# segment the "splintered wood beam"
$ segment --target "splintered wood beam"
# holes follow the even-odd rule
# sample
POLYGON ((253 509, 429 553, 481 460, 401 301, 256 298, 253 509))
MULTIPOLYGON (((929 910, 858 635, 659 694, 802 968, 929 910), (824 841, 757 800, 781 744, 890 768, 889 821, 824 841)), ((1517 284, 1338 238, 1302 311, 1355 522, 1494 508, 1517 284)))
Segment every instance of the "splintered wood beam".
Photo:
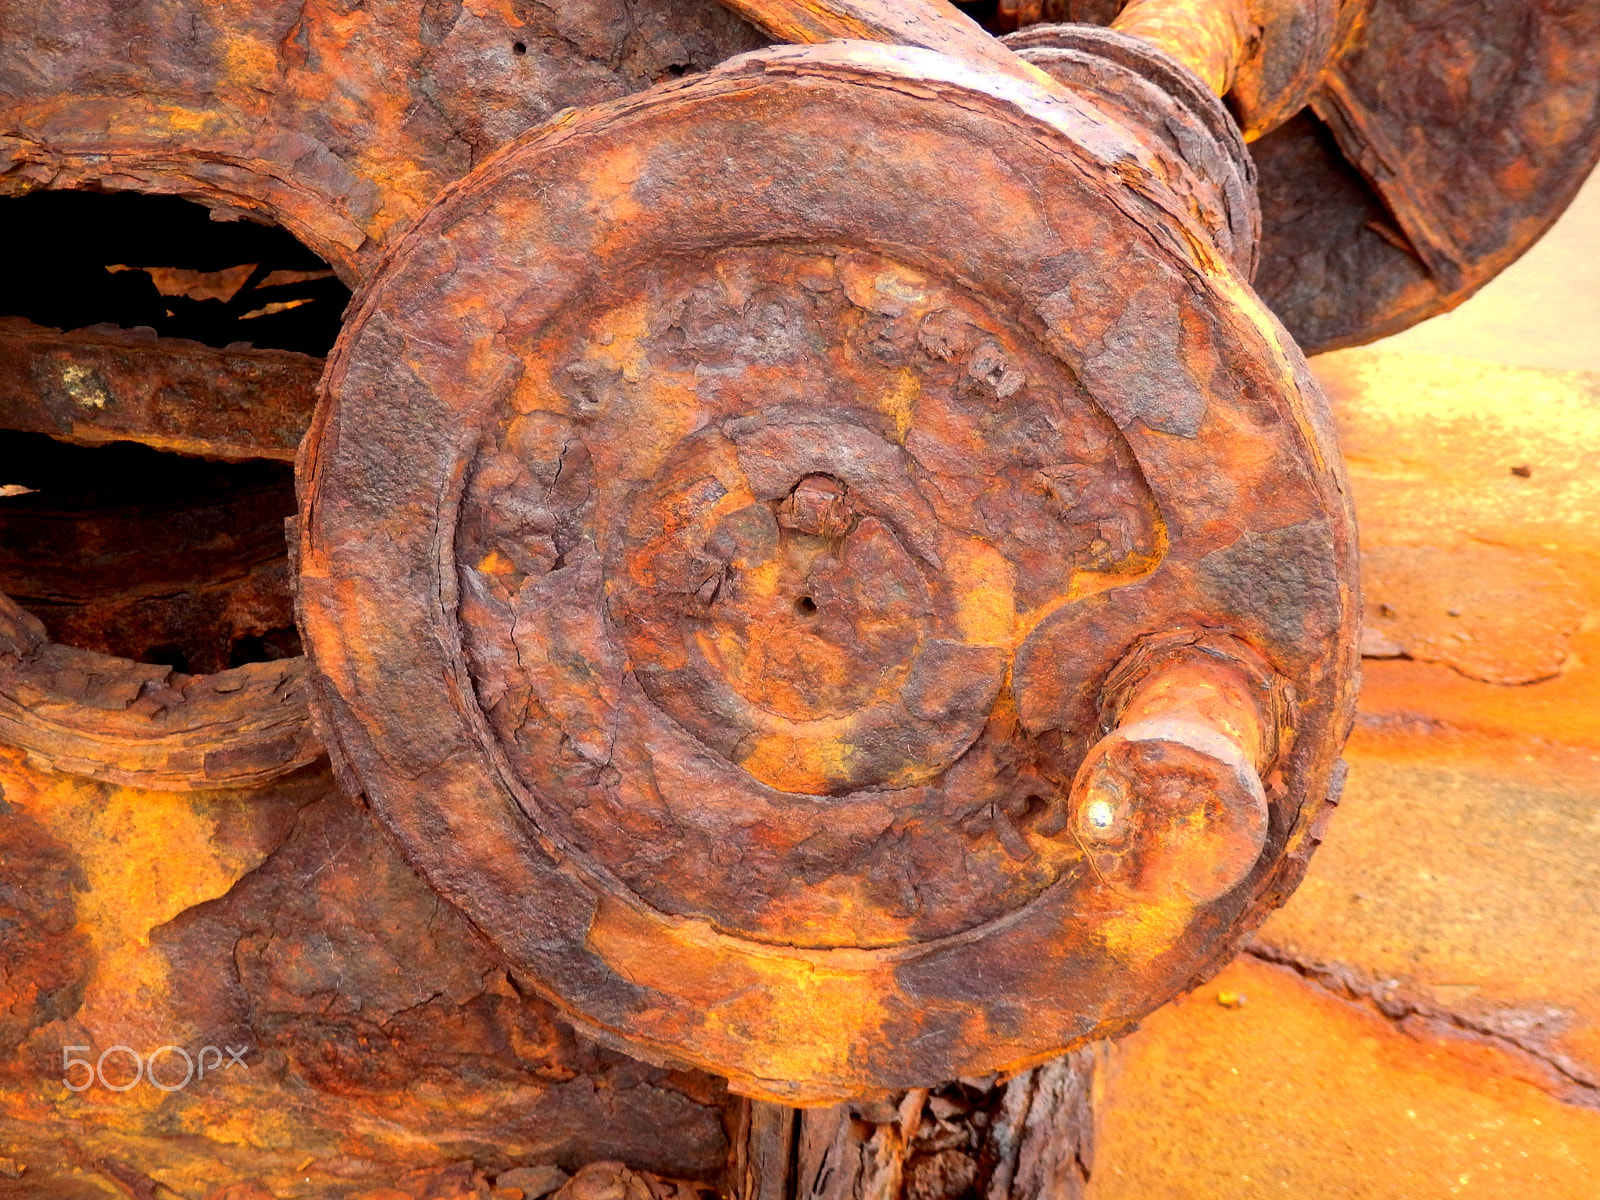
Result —
POLYGON ((310 422, 323 360, 293 351, 211 347, 189 340, 156 337, 151 331, 100 326, 65 333, 16 318, 0 319, 0 429, 42 433, 86 444, 133 440, 163 450, 229 460, 260 458, 293 461, 300 440, 310 422))
POLYGON ((1084 1200, 1094 1143, 1094 1082, 1106 1054, 1102 1042, 1001 1079, 992 1077, 954 1081, 933 1089, 911 1089, 876 1100, 805 1109, 752 1100, 735 1120, 731 1151, 731 1192, 735 1200, 890 1200, 900 1197, 980 1196, 995 1200, 1030 1197, 1054 1200, 1084 1200))

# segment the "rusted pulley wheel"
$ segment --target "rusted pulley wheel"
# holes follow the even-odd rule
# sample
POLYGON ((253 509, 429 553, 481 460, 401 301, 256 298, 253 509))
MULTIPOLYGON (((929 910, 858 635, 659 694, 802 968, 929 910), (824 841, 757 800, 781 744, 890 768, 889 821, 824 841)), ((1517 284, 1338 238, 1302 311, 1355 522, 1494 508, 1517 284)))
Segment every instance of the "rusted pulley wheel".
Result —
POLYGON ((1087 103, 918 49, 846 43, 757 51, 693 80, 578 113, 528 135, 450 190, 401 245, 341 336, 305 459, 300 614, 344 759, 421 871, 581 1025, 640 1054, 710 1067, 750 1094, 811 1103, 1017 1066, 1124 1027, 1214 967, 1297 879, 1328 795, 1352 700, 1353 532, 1322 402, 1297 351, 1246 286, 1220 223, 1195 219, 1188 166, 1087 103))

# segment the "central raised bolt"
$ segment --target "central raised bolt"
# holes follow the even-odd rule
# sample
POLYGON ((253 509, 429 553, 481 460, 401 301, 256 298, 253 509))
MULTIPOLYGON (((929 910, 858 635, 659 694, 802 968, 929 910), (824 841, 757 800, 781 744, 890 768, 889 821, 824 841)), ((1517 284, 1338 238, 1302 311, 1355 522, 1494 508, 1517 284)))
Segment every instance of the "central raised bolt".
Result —
POLYGON ((828 475, 814 474, 800 480, 780 505, 777 514, 778 523, 786 529, 812 536, 834 538, 843 536, 849 529, 853 515, 846 485, 828 475))

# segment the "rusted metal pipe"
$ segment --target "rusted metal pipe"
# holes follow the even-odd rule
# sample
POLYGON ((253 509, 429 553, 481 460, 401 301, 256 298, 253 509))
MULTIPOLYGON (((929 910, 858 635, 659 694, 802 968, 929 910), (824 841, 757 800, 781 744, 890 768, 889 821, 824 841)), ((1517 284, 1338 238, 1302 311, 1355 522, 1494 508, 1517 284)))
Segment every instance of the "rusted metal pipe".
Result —
POLYGON ((1194 71, 1214 94, 1221 96, 1229 92, 1251 49, 1256 27, 1246 0, 1129 0, 1110 27, 1149 42, 1194 71))
POLYGON ((219 349, 183 339, 156 337, 153 331, 101 327, 63 333, 12 317, 0 320, 0 424, 11 430, 37 432, 88 445, 131 440, 164 450, 228 460, 263 458, 291 461, 311 418, 322 360, 287 350, 219 349))

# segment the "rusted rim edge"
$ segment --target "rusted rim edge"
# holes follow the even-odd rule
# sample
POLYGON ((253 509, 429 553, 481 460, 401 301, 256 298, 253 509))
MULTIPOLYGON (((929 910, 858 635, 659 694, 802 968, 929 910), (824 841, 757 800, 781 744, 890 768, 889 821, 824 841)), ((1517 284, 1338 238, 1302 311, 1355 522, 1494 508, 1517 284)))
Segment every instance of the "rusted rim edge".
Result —
POLYGON ((18 747, 44 767, 103 783, 169 791, 208 790, 256 786, 310 764, 325 754, 311 724, 309 668, 304 657, 247 665, 204 677, 181 676, 168 669, 51 643, 41 622, 0 593, 0 742, 18 747))
MULTIPOLYGON (((379 811, 416 857, 434 858, 429 875, 438 890, 511 944, 512 957, 539 976, 541 991, 560 979, 563 994, 552 997, 592 1028, 627 1028, 626 1045, 651 1047, 670 1061, 686 1061, 684 1047, 673 1035, 635 1028, 627 1016, 654 999, 648 985, 599 964, 594 934, 630 936, 629 919, 641 915, 622 898, 596 895, 577 856, 551 844, 482 760, 481 738, 446 721, 437 730, 407 726, 404 744, 378 745, 377 736, 335 695, 330 698, 347 748, 373 786, 379 811), (480 803, 471 814, 451 811, 435 799, 457 788, 471 791, 480 803), (473 896, 481 888, 500 889, 510 898, 508 911, 491 915, 473 896), (408 824, 424 835, 407 839, 408 824)), ((301 612, 323 672, 346 685, 363 674, 398 694, 413 695, 422 671, 443 675, 459 720, 472 688, 453 649, 452 586, 440 529, 449 524, 450 478, 415 483, 406 494, 429 514, 411 547, 418 564, 431 561, 427 596, 391 593, 389 574, 351 576, 333 560, 351 550, 325 528, 329 466, 354 448, 340 444, 349 433, 335 407, 351 366, 352 331, 382 306, 382 284, 366 297, 333 357, 316 426, 302 449, 303 553, 301 612), (335 631, 360 627, 363 606, 426 603, 427 623, 415 632, 420 652, 398 664, 370 640, 371 626, 356 640, 335 631)), ((1156 224, 1150 236, 1198 286, 1219 289, 1242 306, 1228 323, 1235 335, 1259 344, 1288 380, 1290 417, 1313 465, 1311 485, 1333 513, 1333 552, 1349 570, 1352 538, 1332 439, 1303 362, 1275 322, 1218 258, 1197 263, 1156 224)), ((454 218, 454 204, 499 184, 528 146, 578 136, 599 121, 615 120, 674 95, 682 85, 669 85, 646 95, 564 117, 521 138, 470 178, 446 190, 430 213, 387 261, 387 279, 426 252, 427 238, 454 218)), ((1281 880, 1294 872, 1306 828, 1322 808, 1332 752, 1320 754, 1287 850, 1288 857, 1251 885, 1252 898, 1286 893, 1281 880)), ((1333 661, 1321 725, 1331 739, 1346 732, 1352 662, 1333 661)), ((809 51, 768 50, 722 72, 795 73, 822 68, 809 51)), ((862 70, 880 55, 918 57, 918 51, 874 51, 859 43, 834 49, 868 85, 893 86, 892 72, 862 70)), ((718 1061, 712 1067, 767 1095, 796 1095, 735 1062, 718 1061)), ((1342 586, 1336 607, 1342 627, 1352 618, 1353 588, 1342 586)), ((836 1094, 838 1086, 812 1076, 801 1087, 807 1095, 836 1094)), ((453 422, 434 426, 437 439, 467 437, 453 422)), ((1092 174, 1094 154, 1080 149, 1089 162, 1076 168, 1092 174)), ((1082 1037, 1113 1031, 1084 1026, 1082 1037)), ((1020 97, 1024 114, 1041 112, 1020 97)), ((457 454, 444 475, 461 469, 457 454)), ((1015 1063, 1033 1061, 1028 1048, 1015 1063)), ((1132 195, 1120 199, 1139 212, 1132 195)), ((1010 90, 997 78, 990 89, 1010 90)))

